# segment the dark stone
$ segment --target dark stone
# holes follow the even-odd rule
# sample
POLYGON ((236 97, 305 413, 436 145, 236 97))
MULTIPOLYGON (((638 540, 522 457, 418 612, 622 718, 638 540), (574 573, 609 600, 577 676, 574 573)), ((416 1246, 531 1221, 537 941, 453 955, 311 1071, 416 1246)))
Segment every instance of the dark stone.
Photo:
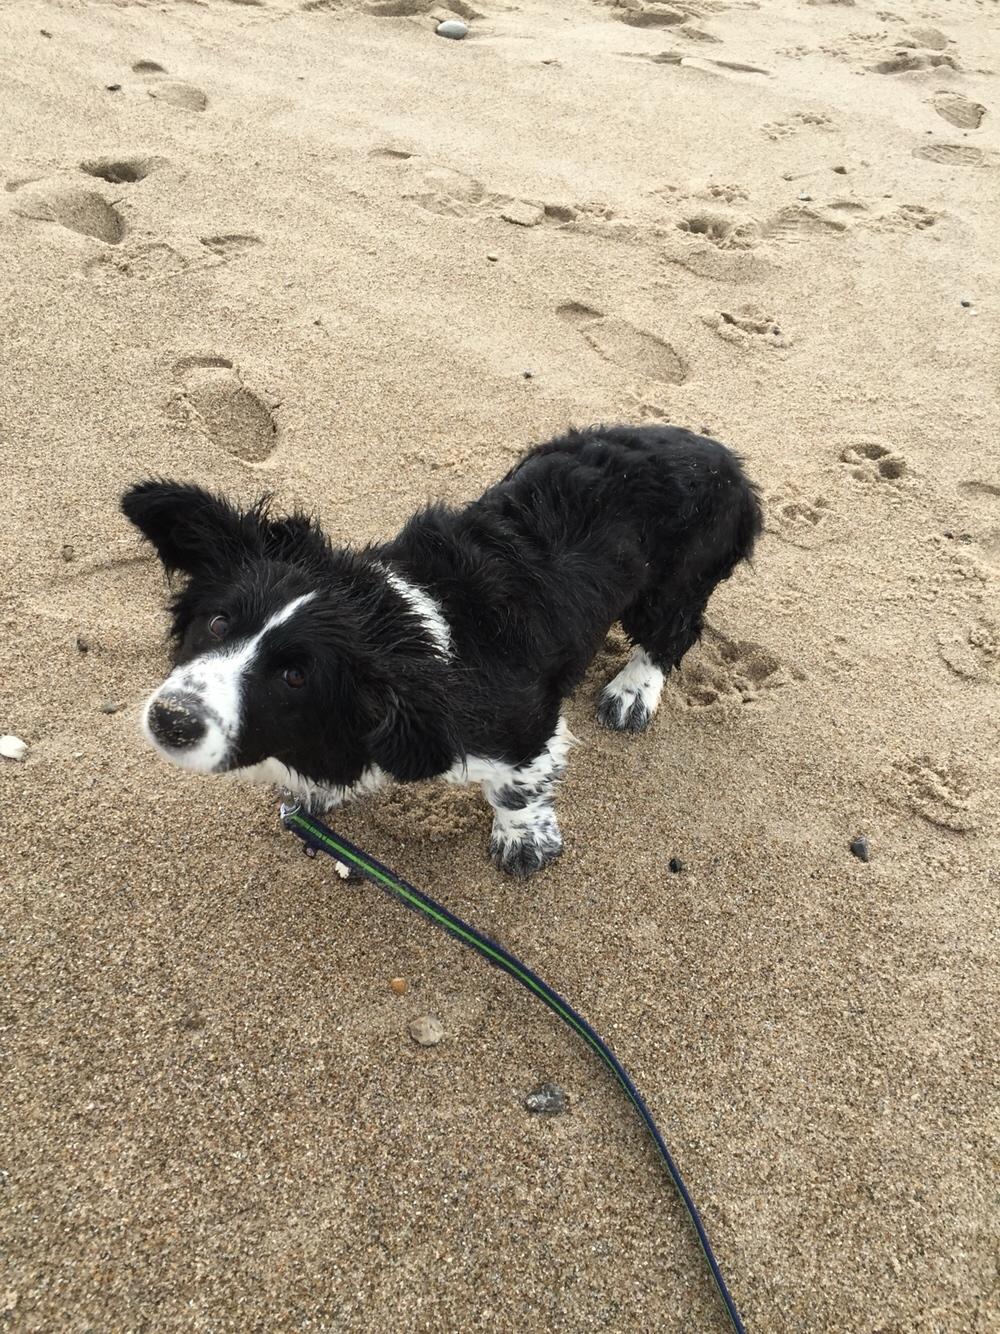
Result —
POLYGON ((681 873, 684 869, 684 864, 678 857, 673 857, 669 859, 668 868, 670 872, 676 874, 681 873))
POLYGON ((863 835, 850 842, 850 852, 857 858, 864 863, 870 862, 870 849, 868 841, 863 835))
POLYGON ((117 713, 123 707, 121 703, 109 700, 101 704, 100 709, 101 713, 109 715, 117 713))

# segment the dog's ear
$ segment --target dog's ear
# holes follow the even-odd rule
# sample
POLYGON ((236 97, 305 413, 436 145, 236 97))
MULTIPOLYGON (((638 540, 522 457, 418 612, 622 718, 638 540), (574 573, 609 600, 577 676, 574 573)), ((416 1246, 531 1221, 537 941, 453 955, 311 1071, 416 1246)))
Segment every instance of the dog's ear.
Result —
POLYGON ((262 525, 263 529, 265 554, 272 559, 291 563, 314 564, 329 554, 329 543, 315 519, 299 510, 277 519, 267 518, 262 525))
POLYGON ((387 706, 381 721, 368 738, 370 753, 380 768, 400 782, 412 782, 435 777, 450 768, 459 753, 449 719, 446 699, 442 691, 432 688, 422 690, 420 683, 413 683, 405 693, 396 688, 389 689, 387 706))
POLYGON ((266 504, 264 500, 248 511, 241 510, 197 486, 150 479, 133 487, 121 498, 121 510, 153 546, 166 570, 192 574, 262 550, 262 516, 266 504))

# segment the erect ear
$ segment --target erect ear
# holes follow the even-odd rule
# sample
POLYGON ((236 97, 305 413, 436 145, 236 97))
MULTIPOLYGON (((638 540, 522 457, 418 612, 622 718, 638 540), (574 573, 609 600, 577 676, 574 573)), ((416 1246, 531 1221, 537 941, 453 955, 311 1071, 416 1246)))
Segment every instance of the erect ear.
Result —
POLYGON ((262 549, 261 516, 266 502, 262 501, 248 511, 241 510, 197 486, 161 480, 149 480, 133 487, 121 498, 121 510, 153 546, 165 568, 189 574, 248 553, 259 553, 262 549))
POLYGON ((329 552, 329 545, 316 520, 298 510, 291 514, 277 519, 265 518, 262 523, 265 554, 272 559, 292 563, 310 563, 322 560, 329 552))
POLYGON ((424 690, 416 682, 404 693, 393 687, 389 692, 388 706, 381 721, 368 738, 371 755, 380 768, 400 782, 413 782, 434 777, 449 769, 459 754, 447 708, 443 690, 431 688, 424 690))

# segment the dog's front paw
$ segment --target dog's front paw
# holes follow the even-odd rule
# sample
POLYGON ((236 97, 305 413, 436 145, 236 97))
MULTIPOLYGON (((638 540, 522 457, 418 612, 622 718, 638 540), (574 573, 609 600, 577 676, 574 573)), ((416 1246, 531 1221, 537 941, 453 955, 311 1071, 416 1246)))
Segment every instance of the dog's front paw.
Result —
POLYGON ((563 847, 562 838, 557 823, 553 819, 540 828, 516 833, 494 827, 489 853, 491 861, 497 869, 518 878, 526 879, 559 857, 563 847))
POLYGON ((641 693, 629 690, 617 691, 608 686, 601 694, 597 709, 597 720, 603 726, 612 730, 637 733, 644 731, 648 728, 652 718, 652 713, 641 693))

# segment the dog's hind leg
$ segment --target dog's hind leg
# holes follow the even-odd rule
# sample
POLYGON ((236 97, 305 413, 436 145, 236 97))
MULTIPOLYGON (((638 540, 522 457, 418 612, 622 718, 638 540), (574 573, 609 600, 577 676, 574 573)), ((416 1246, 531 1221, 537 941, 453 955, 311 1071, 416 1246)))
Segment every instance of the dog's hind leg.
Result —
POLYGON ((519 766, 496 765, 496 773, 483 780, 483 794, 495 812, 490 845, 490 857, 497 868, 520 878, 527 878, 559 856, 563 845, 553 803, 556 788, 565 771, 567 753, 573 740, 564 719, 560 719, 555 733, 537 757, 519 766))

